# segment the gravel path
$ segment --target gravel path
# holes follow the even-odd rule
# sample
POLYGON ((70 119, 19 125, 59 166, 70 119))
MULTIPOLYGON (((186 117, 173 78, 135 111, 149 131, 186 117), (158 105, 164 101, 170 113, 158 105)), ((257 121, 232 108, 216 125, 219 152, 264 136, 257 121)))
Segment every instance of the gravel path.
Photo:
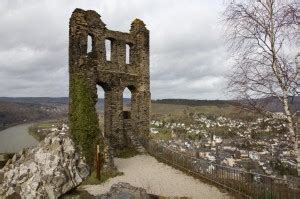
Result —
POLYGON ((124 175, 113 178, 100 185, 87 185, 83 187, 86 190, 91 194, 96 195, 105 193, 109 191, 111 185, 120 182, 127 182, 134 186, 138 187, 142 187, 146 189, 148 193, 150 193, 162 196, 177 197, 175 196, 181 197, 185 196, 190 197, 197 199, 203 198, 207 199, 214 198, 212 199, 223 198, 231 198, 227 193, 223 193, 215 187, 208 184, 204 183, 199 180, 187 175, 182 172, 171 167, 163 163, 158 162, 156 159, 148 155, 140 155, 127 159, 120 159, 116 158, 115 163, 120 172, 124 172, 124 175))

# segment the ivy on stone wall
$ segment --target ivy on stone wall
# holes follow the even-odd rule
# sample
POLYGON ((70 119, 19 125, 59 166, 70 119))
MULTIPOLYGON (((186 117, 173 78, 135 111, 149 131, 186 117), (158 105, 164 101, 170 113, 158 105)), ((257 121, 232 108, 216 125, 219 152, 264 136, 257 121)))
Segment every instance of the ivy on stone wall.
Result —
POLYGON ((103 146, 99 127, 98 120, 93 97, 94 93, 86 78, 81 74, 77 74, 72 77, 70 94, 72 98, 70 109, 73 111, 70 110, 70 125, 71 133, 75 142, 80 148, 82 152, 85 157, 88 164, 93 168, 94 164, 94 159, 96 152, 96 147, 99 143, 102 152, 103 146))

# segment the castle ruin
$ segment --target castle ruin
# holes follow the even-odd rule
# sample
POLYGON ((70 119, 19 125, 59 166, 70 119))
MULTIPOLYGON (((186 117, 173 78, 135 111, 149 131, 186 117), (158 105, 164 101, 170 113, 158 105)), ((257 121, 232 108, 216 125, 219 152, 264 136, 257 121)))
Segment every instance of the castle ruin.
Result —
MULTIPOLYGON (((81 9, 76 9, 71 16, 69 26, 69 88, 69 96, 70 102, 69 106, 70 128, 75 141, 81 146, 84 154, 87 155, 94 153, 96 144, 103 146, 103 136, 107 139, 110 147, 116 152, 123 149, 128 146, 128 142, 127 132, 131 130, 134 135, 148 135, 149 131, 150 109, 150 104, 151 100, 150 93, 149 62, 149 32, 142 20, 136 19, 132 22, 130 32, 126 33, 111 30, 107 29, 105 24, 101 21, 100 16, 97 12, 90 10, 85 11, 81 9), (105 92, 104 97, 104 132, 100 133, 97 114, 95 106, 98 100, 97 91, 97 85, 101 86, 105 92), (132 95, 131 100, 131 112, 123 111, 123 92, 125 88, 129 89, 132 95), (88 49, 88 38, 91 38, 91 50, 88 49)), ((89 162, 93 161, 93 157, 86 157, 89 162)))

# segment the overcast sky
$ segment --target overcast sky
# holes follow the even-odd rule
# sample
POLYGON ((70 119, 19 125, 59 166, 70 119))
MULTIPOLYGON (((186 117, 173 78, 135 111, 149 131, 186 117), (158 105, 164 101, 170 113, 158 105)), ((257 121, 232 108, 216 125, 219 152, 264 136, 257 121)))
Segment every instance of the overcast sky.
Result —
POLYGON ((72 12, 76 8, 97 10, 108 29, 128 32, 132 21, 136 18, 142 19, 150 31, 150 55, 151 89, 153 99, 170 98, 211 99, 223 99, 228 98, 224 91, 226 83, 225 74, 228 69, 226 62, 228 55, 224 46, 221 19, 221 14, 223 7, 221 0, 184 0, 180 1, 170 0, 76 0, 0 0, 0 96, 53 97, 68 96, 68 22, 72 12))

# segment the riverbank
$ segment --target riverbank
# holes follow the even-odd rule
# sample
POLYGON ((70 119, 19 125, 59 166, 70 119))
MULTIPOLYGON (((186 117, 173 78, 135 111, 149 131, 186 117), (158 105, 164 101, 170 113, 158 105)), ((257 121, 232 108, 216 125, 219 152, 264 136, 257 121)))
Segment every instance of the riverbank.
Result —
POLYGON ((57 118, 59 119, 46 120, 34 123, 34 124, 30 126, 28 130, 30 135, 33 136, 36 140, 41 141, 50 133, 54 130, 57 129, 61 129, 63 125, 63 124, 67 124, 68 122, 67 118, 57 118))
POLYGON ((39 142, 33 137, 28 133, 28 128, 34 123, 27 123, 25 124, 17 125, 6 129, 1 131, 0 132, 0 153, 14 153, 18 152, 24 148, 29 147, 36 146, 39 142))
MULTIPOLYGON (((1 132, 2 131, 15 126, 25 124, 29 122, 27 121, 23 122, 17 123, 8 124, 10 125, 0 126, 0 134, 1 132)), ((31 122, 29 120, 30 124, 31 122)))

